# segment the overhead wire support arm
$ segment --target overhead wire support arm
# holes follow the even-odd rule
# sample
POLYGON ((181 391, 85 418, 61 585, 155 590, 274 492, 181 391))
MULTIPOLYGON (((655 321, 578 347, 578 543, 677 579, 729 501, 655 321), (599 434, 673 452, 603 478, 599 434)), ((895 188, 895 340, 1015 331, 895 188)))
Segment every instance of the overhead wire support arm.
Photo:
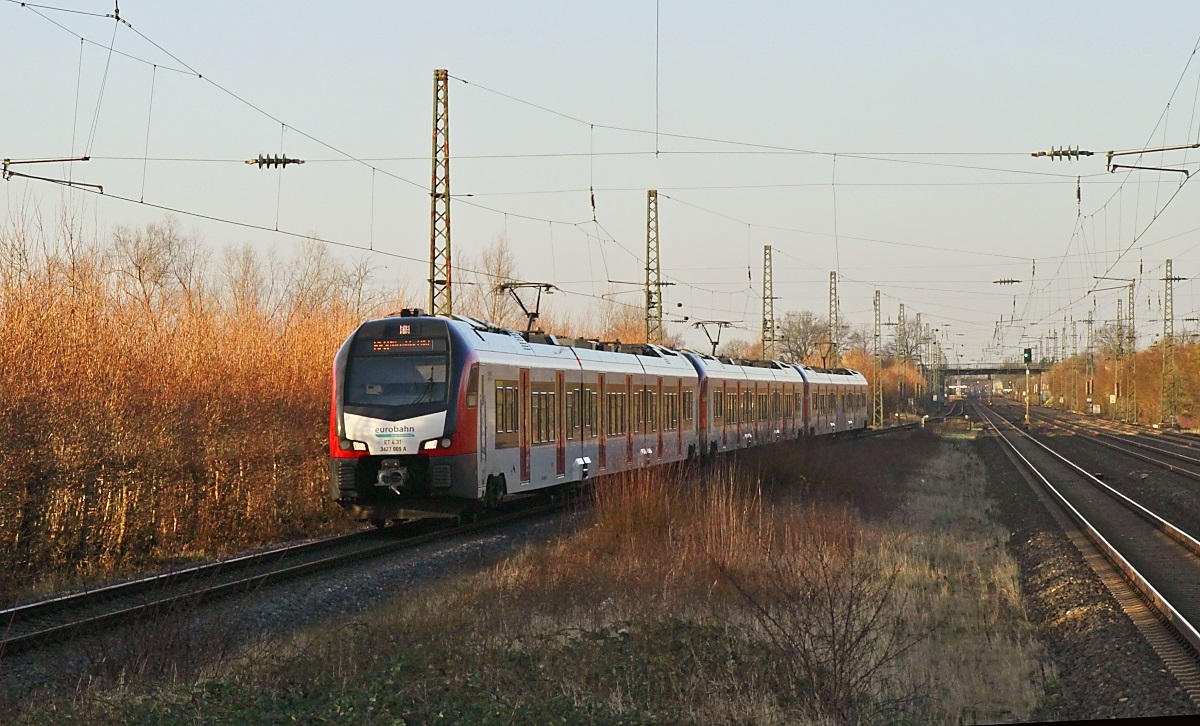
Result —
POLYGON ((1157 171, 1164 172, 1175 172, 1182 173, 1186 177, 1190 176, 1190 171, 1182 168, 1152 167, 1133 165, 1109 164, 1109 171, 1114 172, 1120 169, 1157 171))
POLYGON ((68 179, 61 179, 12 171, 11 166, 31 164, 55 164, 91 161, 89 156, 78 157, 39 159, 15 159, 4 158, 0 167, 0 175, 5 181, 9 181, 13 178, 24 178, 54 183, 70 187, 81 187, 95 189, 99 194, 104 194, 102 185, 79 182, 68 179))
POLYGON ((1200 141, 1198 143, 1142 149, 1115 151, 1111 150, 1106 153, 1106 167, 1109 172, 1114 172, 1118 169, 1182 172, 1186 177, 1190 175, 1189 170, 1177 168, 1151 167, 1134 165, 1114 164, 1112 160, 1116 157, 1134 155, 1140 156, 1145 154, 1184 150, 1200 148, 1200 141))

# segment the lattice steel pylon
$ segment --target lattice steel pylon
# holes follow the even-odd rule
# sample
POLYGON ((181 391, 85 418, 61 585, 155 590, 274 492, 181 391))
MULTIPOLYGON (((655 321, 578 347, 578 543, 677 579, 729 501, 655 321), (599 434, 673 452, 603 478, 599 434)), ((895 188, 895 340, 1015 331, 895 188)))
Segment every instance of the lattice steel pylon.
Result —
POLYGON ((1136 279, 1129 282, 1126 316, 1126 327, 1128 343, 1128 352, 1129 356, 1127 397, 1129 401, 1130 417, 1133 423, 1138 423, 1138 414, 1136 350, 1136 331, 1134 322, 1135 292, 1136 279))
POLYGON ((1114 420, 1118 415, 1118 409, 1123 410, 1124 404, 1123 392, 1125 371, 1124 358, 1125 337, 1123 305, 1124 301, 1118 297, 1116 301, 1116 330, 1115 353, 1114 392, 1115 402, 1113 413, 1114 420))
POLYGON ((874 353, 872 386, 873 390, 872 426, 879 427, 883 426, 884 408, 882 377, 882 348, 880 290, 874 290, 874 353))
POLYGON ((839 348, 840 326, 838 312, 837 277, 837 271, 830 271, 829 294, 829 368, 840 368, 840 353, 839 348))
POLYGON ((1173 260, 1167 259, 1165 265, 1163 305, 1163 375, 1160 408, 1160 420, 1163 424, 1174 425, 1177 411, 1178 392, 1175 362, 1175 351, 1173 297, 1174 282, 1183 279, 1173 276, 1173 260))
POLYGON ((447 69, 434 70, 434 99, 432 145, 431 201, 429 304, 431 314, 449 316, 453 313, 450 213, 450 161, 448 107, 448 91, 449 79, 447 69))
POLYGON ((936 340, 932 333, 930 324, 925 325, 926 336, 927 364, 927 397, 932 398, 937 392, 937 351, 936 340))
POLYGON ((1078 337, 1077 323, 1072 317, 1071 322, 1071 357, 1072 387, 1071 410, 1077 411, 1081 409, 1079 398, 1079 384, 1078 337))
POLYGON ((1088 408, 1086 412, 1090 414, 1093 412, 1092 406, 1094 402, 1094 344, 1093 327, 1094 323, 1093 312, 1088 310, 1086 339, 1085 374, 1086 378, 1085 387, 1085 397, 1088 408))
POLYGON ((661 281, 657 190, 648 190, 647 203, 647 235, 645 289, 645 327, 647 343, 661 344, 663 336, 661 293, 663 285, 661 281))
POLYGON ((762 339, 763 359, 770 360, 775 359, 776 328, 774 310, 772 245, 765 245, 763 263, 762 304, 762 339))
POLYGON ((925 353, 922 347, 926 343, 922 334, 923 329, 920 325, 920 313, 917 313, 917 337, 916 346, 913 346, 913 352, 917 354, 917 390, 913 392, 913 400, 917 402, 919 407, 922 400, 922 386, 924 385, 925 363, 925 353))
POLYGON ((909 357, 904 303, 900 303, 897 322, 897 356, 899 364, 899 373, 897 377, 898 385, 898 411, 904 409, 906 394, 906 370, 909 357))

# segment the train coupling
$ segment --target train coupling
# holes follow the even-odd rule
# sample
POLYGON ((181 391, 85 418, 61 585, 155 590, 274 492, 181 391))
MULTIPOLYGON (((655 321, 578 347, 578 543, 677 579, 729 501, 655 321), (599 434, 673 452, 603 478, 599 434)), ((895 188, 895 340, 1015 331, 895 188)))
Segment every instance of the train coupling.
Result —
POLYGON ((377 485, 387 487, 397 490, 403 488, 408 484, 410 477, 410 471, 408 467, 402 465, 398 460, 392 459, 385 459, 381 463, 377 476, 377 485))

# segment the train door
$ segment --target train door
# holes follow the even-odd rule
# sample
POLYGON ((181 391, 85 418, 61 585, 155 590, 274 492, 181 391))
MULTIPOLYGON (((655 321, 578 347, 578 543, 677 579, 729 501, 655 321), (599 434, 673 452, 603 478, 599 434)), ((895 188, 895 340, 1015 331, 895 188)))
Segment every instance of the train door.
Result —
POLYGON ((559 478, 565 477, 566 471, 565 414, 563 410, 565 406, 565 387, 564 383, 565 375, 564 371, 556 371, 555 411, 554 416, 556 432, 556 473, 559 478))
POLYGON ((656 391, 652 399, 655 410, 651 418, 656 430, 656 459, 661 461, 664 457, 664 429, 669 420, 666 414, 666 409, 664 395, 663 379, 660 375, 657 379, 656 391))
POLYGON ((626 427, 626 468, 636 468, 636 463, 633 454, 633 431, 636 418, 636 412, 632 410, 633 394, 633 379, 632 375, 626 375, 626 402, 627 408, 626 427))
POLYGON ((788 384, 785 388, 784 396, 786 397, 784 404, 787 415, 786 425, 788 438, 794 438, 796 431, 796 423, 795 421, 797 412, 795 406, 795 384, 788 384))
POLYGON ((715 394, 721 397, 721 451, 727 450, 730 445, 730 434, 728 434, 728 427, 730 427, 730 394, 727 389, 729 385, 722 379, 720 390, 715 394))
POLYGON ((607 468, 607 433, 610 425, 609 418, 615 416, 615 412, 611 411, 611 400, 605 386, 605 374, 598 374, 598 386, 600 406, 600 417, 598 437, 598 466, 601 471, 607 468))
POLYGON ((745 403, 742 399, 742 382, 738 381, 735 391, 737 396, 732 402, 737 405, 738 413, 738 417, 737 426, 733 426, 733 449, 740 449, 745 442, 742 429, 746 420, 745 403))
MULTIPOLYGON (((684 452, 683 443, 684 417, 682 410, 683 402, 683 383, 682 379, 677 379, 675 389, 675 395, 673 399, 673 403, 674 411, 672 415, 675 424, 676 438, 676 456, 682 456, 684 452)), ((689 411, 689 416, 692 415, 689 411)))
POLYGON ((805 435, 811 435, 810 414, 811 387, 808 381, 804 381, 802 385, 802 402, 801 419, 802 429, 805 435))
POLYGON ((754 439, 755 446, 762 441, 762 419, 763 411, 758 400, 758 383, 756 379, 750 397, 750 420, 754 421, 754 439))
POLYGON ((708 446, 707 440, 709 430, 712 424, 708 419, 709 413, 712 409, 708 401, 710 387, 708 378, 704 377, 699 383, 699 398, 697 402, 698 414, 696 419, 698 450, 707 456, 708 446))
POLYGON ((519 372, 519 394, 520 398, 519 417, 520 481, 524 484, 528 484, 531 479, 530 440, 530 427, 531 391, 530 384, 530 369, 522 368, 519 372))

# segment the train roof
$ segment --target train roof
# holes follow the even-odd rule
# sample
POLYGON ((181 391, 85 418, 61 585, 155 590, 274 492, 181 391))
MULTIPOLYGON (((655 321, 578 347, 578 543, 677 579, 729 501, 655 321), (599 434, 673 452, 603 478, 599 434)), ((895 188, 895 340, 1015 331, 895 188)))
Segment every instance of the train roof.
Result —
POLYGON ((703 374, 716 379, 787 381, 849 385, 866 385, 866 379, 856 371, 844 368, 826 369, 774 361, 736 359, 715 356, 687 349, 681 350, 649 343, 626 343, 585 338, 564 338, 537 331, 519 332, 468 316, 431 316, 418 309, 406 309, 383 318, 424 318, 441 320, 454 329, 485 359, 494 358, 499 362, 509 355, 519 356, 528 361, 530 356, 557 361, 574 358, 585 369, 602 366, 609 371, 623 369, 631 373, 660 371, 665 374, 686 376, 703 374))

